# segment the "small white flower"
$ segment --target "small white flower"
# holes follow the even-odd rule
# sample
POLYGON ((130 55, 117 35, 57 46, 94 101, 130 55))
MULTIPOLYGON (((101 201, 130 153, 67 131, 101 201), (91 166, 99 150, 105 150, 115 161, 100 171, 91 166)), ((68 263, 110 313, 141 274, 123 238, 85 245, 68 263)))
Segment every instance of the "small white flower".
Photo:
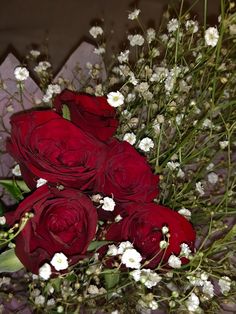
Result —
POLYGON ((64 310, 63 305, 62 307, 61 305, 57 307, 57 313, 63 313, 64 310))
POLYGON ((197 21, 189 20, 187 21, 185 27, 186 25, 186 30, 190 30, 193 32, 191 33, 196 33, 198 31, 199 27, 198 28, 198 23, 197 21))
POLYGON ((0 225, 5 225, 6 224, 6 220, 5 216, 0 216, 0 225))
POLYGON ((230 35, 236 35, 236 24, 231 24, 233 25, 229 25, 229 29, 230 35))
POLYGON ((45 103, 49 102, 52 98, 52 95, 48 94, 45 94, 42 99, 43 102, 45 103))
POLYGON ((36 50, 31 50, 30 53, 34 58, 36 58, 40 55, 40 51, 36 50))
POLYGON ((119 245, 118 250, 118 254, 123 254, 126 249, 128 249, 133 248, 133 244, 129 241, 124 241, 126 242, 121 242, 119 245))
POLYGON ((206 168, 207 171, 211 171, 214 167, 215 166, 214 163, 210 163, 206 168))
POLYGON ((163 115, 161 114, 159 114, 159 116, 158 114, 156 118, 157 120, 160 124, 164 123, 165 119, 163 115))
POLYGON ((148 307, 152 310, 157 310, 158 308, 158 303, 154 300, 153 300, 148 303, 148 307))
POLYGON ((202 126, 205 128, 211 128, 213 125, 211 120, 207 118, 206 118, 203 122, 202 126))
POLYGON ((183 208, 179 210, 178 213, 183 216, 187 219, 190 220, 191 218, 191 211, 187 210, 189 209, 183 208))
POLYGON ((185 174, 183 170, 181 169, 179 169, 177 173, 177 177, 180 178, 184 178, 185 176, 185 174))
POLYGON ((106 211, 114 211, 115 206, 116 204, 112 198, 108 197, 104 197, 102 201, 101 199, 100 202, 102 205, 103 203, 102 208, 103 209, 106 211))
POLYGON ((216 173, 212 172, 210 173, 209 173, 207 177, 208 177, 208 181, 213 185, 217 183, 218 181, 218 175, 216 173))
POLYGON ((169 244, 168 243, 167 241, 163 240, 161 241, 160 241, 159 245, 161 249, 163 249, 167 248, 169 244))
POLYGON ((118 222, 122 220, 123 219, 121 215, 117 215, 115 218, 115 222, 118 222))
POLYGON ((195 293, 191 293, 190 297, 187 299, 186 304, 187 307, 189 311, 194 312, 198 309, 200 303, 199 299, 195 293))
POLYGON ((139 34, 134 34, 136 35, 129 35, 128 38, 129 42, 130 40, 130 45, 133 46, 142 46, 144 44, 144 40, 143 36, 139 34))
POLYGON ((180 167, 180 163, 178 162, 171 161, 167 163, 167 167, 171 170, 173 171, 179 167, 180 167))
POLYGON ((37 296, 35 297, 35 301, 34 301, 36 305, 42 306, 43 304, 44 306, 45 301, 45 297, 42 295, 37 296))
POLYGON ((136 135, 133 133, 126 133, 123 138, 123 140, 128 142, 129 144, 134 145, 136 141, 136 135))
POLYGON ((12 170, 13 175, 17 176, 21 176, 21 173, 19 164, 15 165, 15 166, 12 170))
POLYGON ((89 289, 87 290, 89 294, 94 294, 92 295, 99 294, 99 290, 97 286, 93 285, 91 285, 87 288, 89 289))
POLYGON ((93 26, 89 31, 89 32, 92 37, 96 39, 97 37, 103 34, 103 29, 101 27, 97 26, 93 26))
POLYGON ((230 291, 231 285, 231 279, 229 277, 225 276, 224 276, 220 278, 218 283, 220 287, 220 290, 222 294, 226 294, 230 291))
POLYGON ((203 196, 205 194, 203 186, 201 182, 200 181, 196 183, 196 191, 200 194, 198 195, 203 196))
POLYGON ((205 281, 203 286, 202 289, 203 293, 206 294, 211 298, 214 296, 214 288, 213 284, 209 281, 205 281))
POLYGON ((175 32, 178 28, 179 24, 177 19, 176 18, 172 18, 168 23, 167 25, 167 29, 169 33, 175 32))
POLYGON ((154 130, 156 133, 157 134, 161 133, 160 132, 160 123, 156 120, 155 119, 152 126, 154 130))
POLYGON ((219 38, 219 34, 217 28, 215 27, 209 27, 205 32, 205 42, 207 46, 210 46, 215 47, 217 44, 219 38))
POLYGON ((111 245, 109 245, 108 248, 107 255, 110 256, 114 256, 118 255, 118 248, 113 244, 111 245))
POLYGON ((37 182, 36 187, 38 188, 43 185, 47 183, 47 180, 46 180, 42 178, 38 179, 37 182))
POLYGON ((102 195, 98 194, 95 194, 91 196, 91 200, 96 203, 100 203, 100 202, 102 199, 102 195))
POLYGON ((67 269, 69 265, 68 262, 68 258, 62 253, 55 253, 53 257, 50 263, 51 263, 52 266, 54 266, 54 268, 58 271, 67 269))
POLYGON ((47 304, 48 307, 54 306, 56 303, 54 299, 52 298, 50 299, 48 299, 47 304))
POLYGON ((20 67, 20 66, 16 68, 15 67, 14 74, 15 78, 19 81, 25 81, 29 76, 29 71, 24 67, 20 67))
POLYGON ((124 104, 124 96, 118 91, 116 92, 110 92, 107 96, 107 101, 112 107, 116 107, 120 106, 124 104))
POLYGON ((229 142, 230 141, 220 141, 219 144, 221 149, 223 150, 228 146, 229 142))
POLYGON ((39 74, 40 73, 47 71, 47 68, 48 70, 51 66, 51 64, 47 61, 40 61, 38 65, 34 67, 34 71, 39 74))
POLYGON ((169 258, 168 261, 168 265, 173 268, 177 268, 175 269, 181 268, 181 262, 180 258, 172 254, 169 258))
POLYGON ((139 9, 136 9, 128 15, 128 19, 133 20, 137 19, 138 15, 139 15, 140 11, 139 9))
POLYGON ((142 269, 141 271, 140 280, 146 287, 150 289, 155 286, 161 281, 161 277, 154 271, 153 271, 149 269, 142 269))
POLYGON ((146 137, 147 138, 143 138, 140 142, 138 146, 139 148, 145 152, 149 152, 151 148, 152 149, 154 147, 154 143, 150 138, 146 137))
POLYGON ((169 228, 167 226, 163 226, 162 229, 162 234, 164 235, 168 233, 169 232, 169 228))
POLYGON ((46 94, 52 95, 55 94, 59 94, 61 93, 61 89, 60 85, 56 84, 49 84, 47 88, 46 94))
POLYGON ((141 270, 137 269, 139 270, 135 270, 130 273, 130 274, 137 283, 140 279, 141 275, 141 270))
POLYGON ((100 55, 104 54, 105 52, 105 48, 103 47, 98 47, 100 48, 95 48, 94 51, 95 54, 100 55))
POLYGON ((117 58, 120 64, 121 63, 128 62, 129 55, 130 51, 128 50, 123 51, 125 52, 120 52, 119 56, 117 58))
POLYGON ((43 264, 39 269, 39 275, 42 279, 47 280, 50 278, 52 272, 51 270, 51 266, 47 263, 43 264))
POLYGON ((183 257, 189 258, 189 255, 192 253, 190 248, 189 248, 188 244, 184 243, 183 243, 179 246, 181 247, 180 256, 185 256, 183 257))
POLYGON ((121 258, 121 260, 122 264, 126 265, 126 267, 134 269, 140 269, 141 265, 142 256, 141 256, 139 252, 134 249, 128 248, 130 249, 126 249, 121 258))
POLYGON ((148 43, 150 43, 155 39, 156 33, 154 29, 153 28, 149 28, 147 31, 147 39, 148 43))

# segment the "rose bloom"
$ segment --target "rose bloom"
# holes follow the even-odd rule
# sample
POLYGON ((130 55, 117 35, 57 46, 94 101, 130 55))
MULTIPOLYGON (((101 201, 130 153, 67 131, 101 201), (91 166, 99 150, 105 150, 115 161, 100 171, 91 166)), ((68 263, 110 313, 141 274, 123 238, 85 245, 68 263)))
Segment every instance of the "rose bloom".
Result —
POLYGON ((23 200, 15 211, 6 214, 7 223, 11 226, 18 221, 26 212, 33 212, 34 216, 29 220, 24 228, 16 238, 16 254, 24 266, 30 271, 37 274, 40 267, 45 263, 49 263, 55 253, 63 253, 68 259, 70 265, 83 258, 87 250, 88 246, 94 237, 96 232, 97 220, 97 213, 95 208, 89 198, 77 190, 71 189, 65 189, 61 191, 55 188, 44 185, 36 190, 35 192, 23 200))
POLYGON ((102 193, 108 196, 114 196, 114 200, 119 202, 136 201, 144 201, 146 202, 151 201, 158 195, 158 185, 159 177, 153 174, 147 160, 142 156, 127 142, 120 142, 114 139, 109 146, 109 148, 104 166, 97 181, 96 189, 98 193, 102 193))
POLYGON ((63 105, 67 105, 69 109, 70 113, 71 122, 81 128, 82 130, 92 134, 95 137, 102 141, 105 141, 112 137, 116 130, 118 125, 118 120, 114 118, 116 114, 116 110, 109 105, 105 97, 98 97, 85 94, 77 93, 66 89, 60 94, 55 97, 54 102, 54 106, 59 114, 62 114, 62 109, 63 105))
POLYGON ((12 116, 11 121, 12 128, 11 135, 7 143, 7 150, 14 158, 19 163, 22 175, 24 180, 30 188, 34 188, 38 179, 41 178, 55 185, 60 185, 74 187, 83 190, 89 190, 93 188, 93 182, 97 173, 97 170, 104 161, 105 156, 104 151, 105 145, 80 129, 70 122, 51 110, 37 111, 25 112, 12 116))
MULTIPOLYGON (((178 256, 181 250, 180 244, 184 243, 187 244, 192 251, 193 249, 196 236, 195 232, 191 224, 182 216, 176 212, 166 207, 151 203, 147 204, 137 203, 132 203, 125 206, 124 205, 127 216, 123 218, 120 222, 111 224, 107 231, 106 240, 120 242, 129 240, 142 256, 144 261, 151 261, 145 266, 148 268, 155 268, 161 261, 165 265, 172 254, 178 256), (167 248, 160 249, 160 241, 169 241, 167 248), (163 227, 169 231, 166 233, 162 231, 163 227)), ((182 264, 188 263, 188 258, 180 257, 182 264)))

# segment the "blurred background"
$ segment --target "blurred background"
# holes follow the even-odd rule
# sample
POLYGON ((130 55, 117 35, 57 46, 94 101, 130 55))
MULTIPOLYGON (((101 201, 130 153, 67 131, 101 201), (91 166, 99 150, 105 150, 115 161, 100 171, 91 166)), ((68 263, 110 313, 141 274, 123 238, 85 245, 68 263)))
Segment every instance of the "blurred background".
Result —
MULTIPOLYGON (((1 62, 10 50, 21 60, 29 50, 33 48, 42 50, 49 55, 52 62, 55 74, 58 71, 71 53, 82 41, 86 40, 91 43, 95 43, 89 34, 89 30, 93 24, 103 26, 108 39, 107 46, 108 56, 118 48, 122 46, 128 32, 127 29, 136 25, 134 21, 128 21, 127 16, 135 7, 141 9, 140 17, 145 25, 154 27, 158 27, 163 14, 170 4, 174 4, 176 8, 180 5, 180 0, 141 0, 137 1, 121 0, 88 0, 84 1, 80 0, 42 0, 38 1, 26 0, 8 0, 1 3, 0 18, 0 60, 1 62)), ((207 5, 207 22, 213 26, 217 23, 217 17, 220 11, 220 0, 200 0, 196 1, 190 0, 186 0, 183 5, 188 8, 196 2, 193 8, 193 15, 203 22, 204 13, 204 6, 207 5)))

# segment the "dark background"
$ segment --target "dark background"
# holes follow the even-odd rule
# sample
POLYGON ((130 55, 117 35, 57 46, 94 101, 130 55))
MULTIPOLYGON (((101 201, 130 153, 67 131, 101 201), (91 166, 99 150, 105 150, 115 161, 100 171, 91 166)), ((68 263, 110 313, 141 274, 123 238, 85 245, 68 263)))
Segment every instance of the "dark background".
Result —
MULTIPOLYGON (((162 15, 167 6, 171 3, 178 7, 180 0, 142 0, 138 1, 120 0, 87 0, 83 1, 79 0, 9 0, 7 1, 1 1, 0 18, 0 60, 1 62, 9 51, 14 51, 17 57, 21 60, 28 50, 32 48, 32 44, 36 48, 44 49, 50 56, 53 61, 53 65, 55 73, 59 69, 73 50, 84 40, 94 43, 92 38, 88 33, 90 28, 96 21, 100 20, 104 24, 104 28, 108 36, 108 54, 110 55, 126 37, 128 26, 134 26, 136 22, 128 21, 127 17, 129 12, 136 7, 141 8, 141 18, 146 25, 158 27, 162 15)), ((214 26, 217 22, 220 0, 208 0, 208 23, 214 26)), ((199 0, 193 10, 195 16, 202 22, 205 0, 199 0)), ((188 7, 196 1, 191 0, 189 1, 184 1, 184 6, 188 7)))

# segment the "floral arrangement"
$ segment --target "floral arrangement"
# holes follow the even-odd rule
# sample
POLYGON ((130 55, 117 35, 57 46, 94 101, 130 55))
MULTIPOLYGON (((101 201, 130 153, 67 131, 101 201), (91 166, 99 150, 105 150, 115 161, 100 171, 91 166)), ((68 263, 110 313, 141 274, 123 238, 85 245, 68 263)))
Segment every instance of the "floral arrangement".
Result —
MULTIPOLYGON (((32 50, 27 58, 34 66, 43 95, 26 108, 24 101, 28 97, 26 86, 30 69, 24 64, 14 69, 14 83, 19 91, 12 96, 5 82, 1 81, 1 90, 9 96, 12 103, 2 108, 1 131, 4 142, 3 154, 10 154, 15 161, 9 167, 10 173, 0 180, 3 187, 0 214, 0 271, 4 276, 0 278, 2 313, 17 309, 22 313, 156 313, 231 313, 236 310, 235 259, 236 237, 235 216, 235 110, 236 24, 235 3, 222 4, 218 25, 208 27, 206 21, 202 27, 181 6, 177 17, 169 18, 171 9, 165 14, 162 26, 158 32, 152 28, 145 29, 139 18, 140 10, 136 9, 127 16, 132 23, 137 22, 141 30, 129 34, 126 49, 115 56, 104 80, 102 58, 100 64, 87 64, 88 77, 77 67, 74 73, 79 79, 79 84, 62 76, 53 81, 50 62, 41 58, 41 52, 32 50), (9 133, 4 111, 11 115, 9 133), (22 109, 13 114, 15 102, 21 103, 22 109)), ((90 35, 99 43, 93 54, 104 55, 106 46, 102 28, 97 25, 90 28, 90 35)), ((8 155, 0 161, 11 160, 8 155)))

